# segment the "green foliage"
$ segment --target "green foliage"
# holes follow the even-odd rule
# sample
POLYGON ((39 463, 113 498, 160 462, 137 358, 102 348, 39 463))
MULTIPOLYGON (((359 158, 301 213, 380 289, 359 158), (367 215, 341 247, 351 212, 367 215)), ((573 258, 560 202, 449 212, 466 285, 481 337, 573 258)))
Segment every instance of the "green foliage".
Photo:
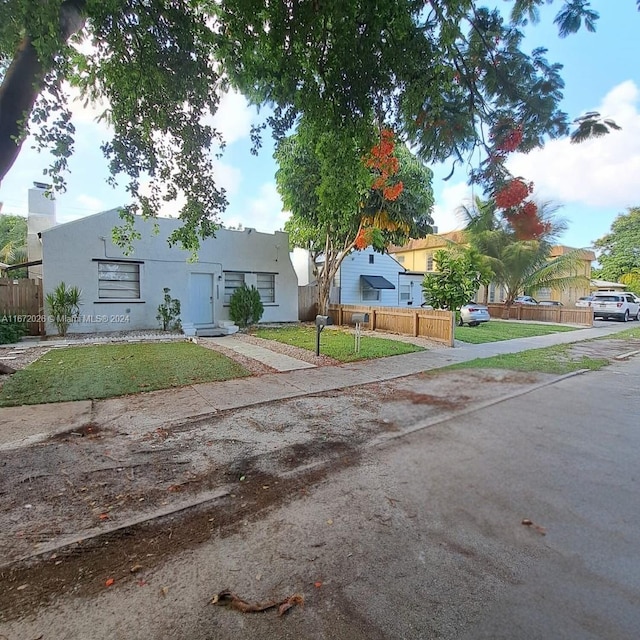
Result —
POLYGON ((426 274, 422 283, 422 287, 426 300, 436 308, 444 308, 458 312, 461 306, 468 303, 474 299, 480 286, 490 281, 490 272, 483 258, 473 250, 467 249, 453 250, 441 250, 434 252, 434 259, 437 263, 438 271, 426 274))
POLYGON ((15 319, 9 316, 0 317, 0 344, 10 344, 18 342, 27 332, 26 324, 15 319))
MULTIPOLYGON (((14 215, 5 214, 0 216, 0 261, 10 265, 27 261, 27 222, 25 217, 14 215)), ((11 278, 22 278, 27 277, 27 270, 24 268, 10 271, 11 278)))
MULTIPOLYGON (((114 181, 123 175, 135 203, 124 214, 156 215, 162 202, 185 198, 179 215, 184 224, 170 240, 196 250, 200 240, 213 234, 226 202, 225 191, 214 184, 214 156, 225 146, 209 117, 216 112, 222 92, 234 85, 258 105, 270 105, 273 114, 266 120, 279 140, 298 122, 339 137, 341 144, 318 142, 327 178, 318 187, 322 202, 350 210, 354 203, 347 180, 361 187, 354 151, 370 148, 375 127, 390 126, 427 162, 453 159, 455 167, 481 147, 495 156, 496 149, 480 134, 516 117, 523 132, 523 151, 568 132, 569 120, 560 108, 562 82, 559 65, 546 61, 544 48, 523 52, 522 20, 535 15, 542 0, 514 0, 514 22, 505 19, 499 11, 481 7, 478 0, 443 0, 427 3, 410 0, 352 0, 348 2, 267 2, 260 0, 200 0, 137 2, 118 0, 5 0, 0 6, 0 180, 8 173, 30 123, 39 145, 50 148, 56 159, 48 174, 56 190, 62 190, 75 135, 63 82, 68 81, 85 99, 106 101, 101 117, 111 124, 114 136, 102 145, 114 181), (140 190, 150 178, 149 192, 140 190)), ((563 1, 556 20, 562 37, 584 26, 593 31, 598 16, 585 0, 563 1)), ((496 177, 486 165, 471 178, 488 185, 496 177)), ((116 237, 127 247, 132 238, 129 216, 116 237)), ((260 146, 261 123, 251 130, 255 145, 260 146)))
POLYGON ((482 323, 477 327, 470 327, 458 326, 455 330, 455 339, 464 342, 474 344, 479 344, 493 342, 572 331, 576 330, 576 327, 561 325, 538 323, 530 324, 522 322, 516 322, 493 320, 487 323, 482 323))
MULTIPOLYGON (((359 352, 355 353, 353 333, 336 329, 324 329, 321 335, 321 353, 342 362, 346 362, 404 354, 424 350, 422 347, 396 340, 367 336, 362 338, 359 352)), ((280 342, 308 350, 315 353, 316 341, 316 327, 302 326, 281 328, 260 328, 255 331, 255 335, 261 338, 280 342)))
POLYGON ((633 292, 637 295, 640 295, 640 268, 631 271, 622 275, 618 278, 619 282, 620 282, 626 285, 627 289, 633 292))
POLYGON ((630 207, 626 214, 619 215, 612 224, 610 233, 594 242, 594 247, 598 254, 598 261, 601 265, 600 278, 611 281, 617 281, 625 274, 632 274, 640 269, 640 207, 630 207))
POLYGON ((506 305, 512 304, 515 298, 522 293, 533 294, 543 288, 565 289, 569 287, 589 286, 589 278, 583 275, 577 275, 584 264, 584 253, 580 250, 571 251, 550 259, 550 255, 555 237, 565 229, 565 222, 554 218, 557 207, 547 202, 538 205, 538 214, 541 220, 549 224, 548 230, 537 240, 522 241, 517 239, 513 229, 502 219, 498 215, 494 202, 477 199, 473 208, 462 210, 468 221, 465 231, 467 239, 472 247, 485 258, 492 273, 491 281, 506 288, 506 305))
POLYGON ((163 301, 158 307, 158 313, 156 318, 164 331, 172 330, 181 331, 181 323, 180 319, 181 307, 180 300, 171 297, 169 288, 165 287, 163 290, 163 301))
POLYGON ((24 369, 18 371, 7 380, 0 391, 0 406, 9 406, 113 397, 161 389, 167 389, 199 383, 226 380, 251 375, 242 366, 223 355, 188 342, 157 343, 89 346, 59 349, 48 353, 24 369))
POLYGON ((61 337, 66 336, 70 324, 78 319, 80 308, 80 301, 82 293, 78 287, 74 286, 67 287, 65 283, 61 282, 52 293, 46 294, 45 299, 46 304, 53 318, 53 321, 61 337))
MULTIPOLYGON (((285 208, 292 214, 285 224, 292 246, 309 249, 313 260, 322 254, 324 262, 322 272, 318 274, 319 308, 321 314, 326 308, 331 283, 343 260, 353 248, 364 217, 373 219, 381 214, 398 227, 394 230, 376 230, 371 239, 374 248, 382 252, 388 243, 402 243, 410 237, 419 238, 431 231, 433 199, 432 188, 432 172, 401 143, 396 145, 395 154, 399 161, 398 180, 403 182, 403 191, 395 202, 381 201, 379 190, 371 189, 375 173, 366 167, 362 159, 370 150, 370 146, 361 146, 347 129, 317 131, 306 122, 302 122, 296 134, 281 140, 274 154, 279 166, 275 180, 285 208)), ((366 137, 369 145, 376 142, 374 138, 366 137)))
POLYGON ((446 369, 491 368, 528 372, 535 371, 560 375, 583 369, 598 370, 609 364, 608 359, 592 358, 579 353, 573 353, 569 344, 519 352, 514 354, 503 354, 487 358, 473 360, 446 367, 446 369))
POLYGON ((253 285, 249 288, 244 282, 242 286, 235 290, 230 299, 230 307, 229 311, 231 319, 243 329, 253 324, 258 323, 264 313, 264 307, 261 301, 258 289, 253 285))

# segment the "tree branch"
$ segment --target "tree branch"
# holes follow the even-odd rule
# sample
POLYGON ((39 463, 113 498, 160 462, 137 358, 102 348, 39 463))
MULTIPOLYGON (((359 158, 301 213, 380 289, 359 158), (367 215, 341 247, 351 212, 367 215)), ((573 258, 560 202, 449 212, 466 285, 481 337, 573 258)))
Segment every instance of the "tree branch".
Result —
MULTIPOLYGON (((27 122, 43 86, 44 78, 54 60, 40 61, 30 35, 28 33, 21 42, 0 86, 0 183, 14 163, 21 149, 27 122)), ((71 36, 84 27, 83 12, 86 0, 66 0, 60 7, 59 36, 62 44, 66 43, 71 36)))

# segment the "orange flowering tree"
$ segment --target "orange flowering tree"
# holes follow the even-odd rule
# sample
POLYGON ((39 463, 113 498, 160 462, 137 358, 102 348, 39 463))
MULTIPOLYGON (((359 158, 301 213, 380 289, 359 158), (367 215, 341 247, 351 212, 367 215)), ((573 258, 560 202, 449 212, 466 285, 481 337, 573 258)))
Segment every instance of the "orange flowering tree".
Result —
POLYGON ((422 237, 431 231, 433 198, 431 185, 432 173, 427 167, 398 142, 390 129, 382 129, 366 149, 362 149, 349 130, 320 131, 302 122, 295 135, 283 139, 278 145, 275 156, 279 166, 275 179, 285 208, 292 213, 285 226, 292 246, 309 249, 313 263, 323 265, 316 270, 319 313, 326 312, 332 283, 344 259, 350 252, 371 246, 382 252, 387 244, 402 242, 411 237, 422 237))

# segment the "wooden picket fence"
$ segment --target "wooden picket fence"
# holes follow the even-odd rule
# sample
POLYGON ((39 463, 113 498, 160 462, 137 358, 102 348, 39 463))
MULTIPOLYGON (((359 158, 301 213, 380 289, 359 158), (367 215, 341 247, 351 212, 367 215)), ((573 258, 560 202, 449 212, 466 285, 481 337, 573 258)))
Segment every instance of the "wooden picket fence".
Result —
POLYGON ((487 307, 492 318, 530 321, 547 322, 559 324, 574 324, 583 325, 589 327, 593 326, 593 310, 589 308, 567 307, 558 307, 539 305, 512 305, 510 308, 503 304, 489 303, 487 307))
POLYGON ((298 318, 301 322, 314 320, 317 314, 318 303, 317 302, 317 285, 313 284, 303 286, 298 286, 298 318))
POLYGON ((454 347, 454 315, 451 311, 369 306, 351 305, 329 305, 329 313, 335 325, 353 325, 352 318, 354 313, 369 313, 369 322, 366 326, 367 329, 374 331, 378 330, 396 334, 427 338, 444 343, 449 347, 454 347))
POLYGON ((16 317, 26 320, 29 335, 44 335, 44 311, 42 285, 39 280, 0 278, 0 319, 16 317))

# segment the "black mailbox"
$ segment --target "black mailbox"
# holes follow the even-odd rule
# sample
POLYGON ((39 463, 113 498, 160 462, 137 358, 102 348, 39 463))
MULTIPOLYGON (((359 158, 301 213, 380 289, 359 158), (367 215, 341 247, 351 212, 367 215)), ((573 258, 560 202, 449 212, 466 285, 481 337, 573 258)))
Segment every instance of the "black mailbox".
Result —
POLYGON ((315 321, 316 326, 318 327, 322 327, 333 324, 333 321, 331 317, 327 315, 317 315, 315 321))
POLYGON ((331 317, 327 315, 317 315, 315 319, 316 331, 316 355, 319 356, 320 354, 320 334, 324 327, 328 325, 332 325, 333 321, 331 317))
POLYGON ((353 313, 351 317, 351 322, 355 324, 366 323, 370 322, 369 321, 369 314, 367 313, 353 313))

